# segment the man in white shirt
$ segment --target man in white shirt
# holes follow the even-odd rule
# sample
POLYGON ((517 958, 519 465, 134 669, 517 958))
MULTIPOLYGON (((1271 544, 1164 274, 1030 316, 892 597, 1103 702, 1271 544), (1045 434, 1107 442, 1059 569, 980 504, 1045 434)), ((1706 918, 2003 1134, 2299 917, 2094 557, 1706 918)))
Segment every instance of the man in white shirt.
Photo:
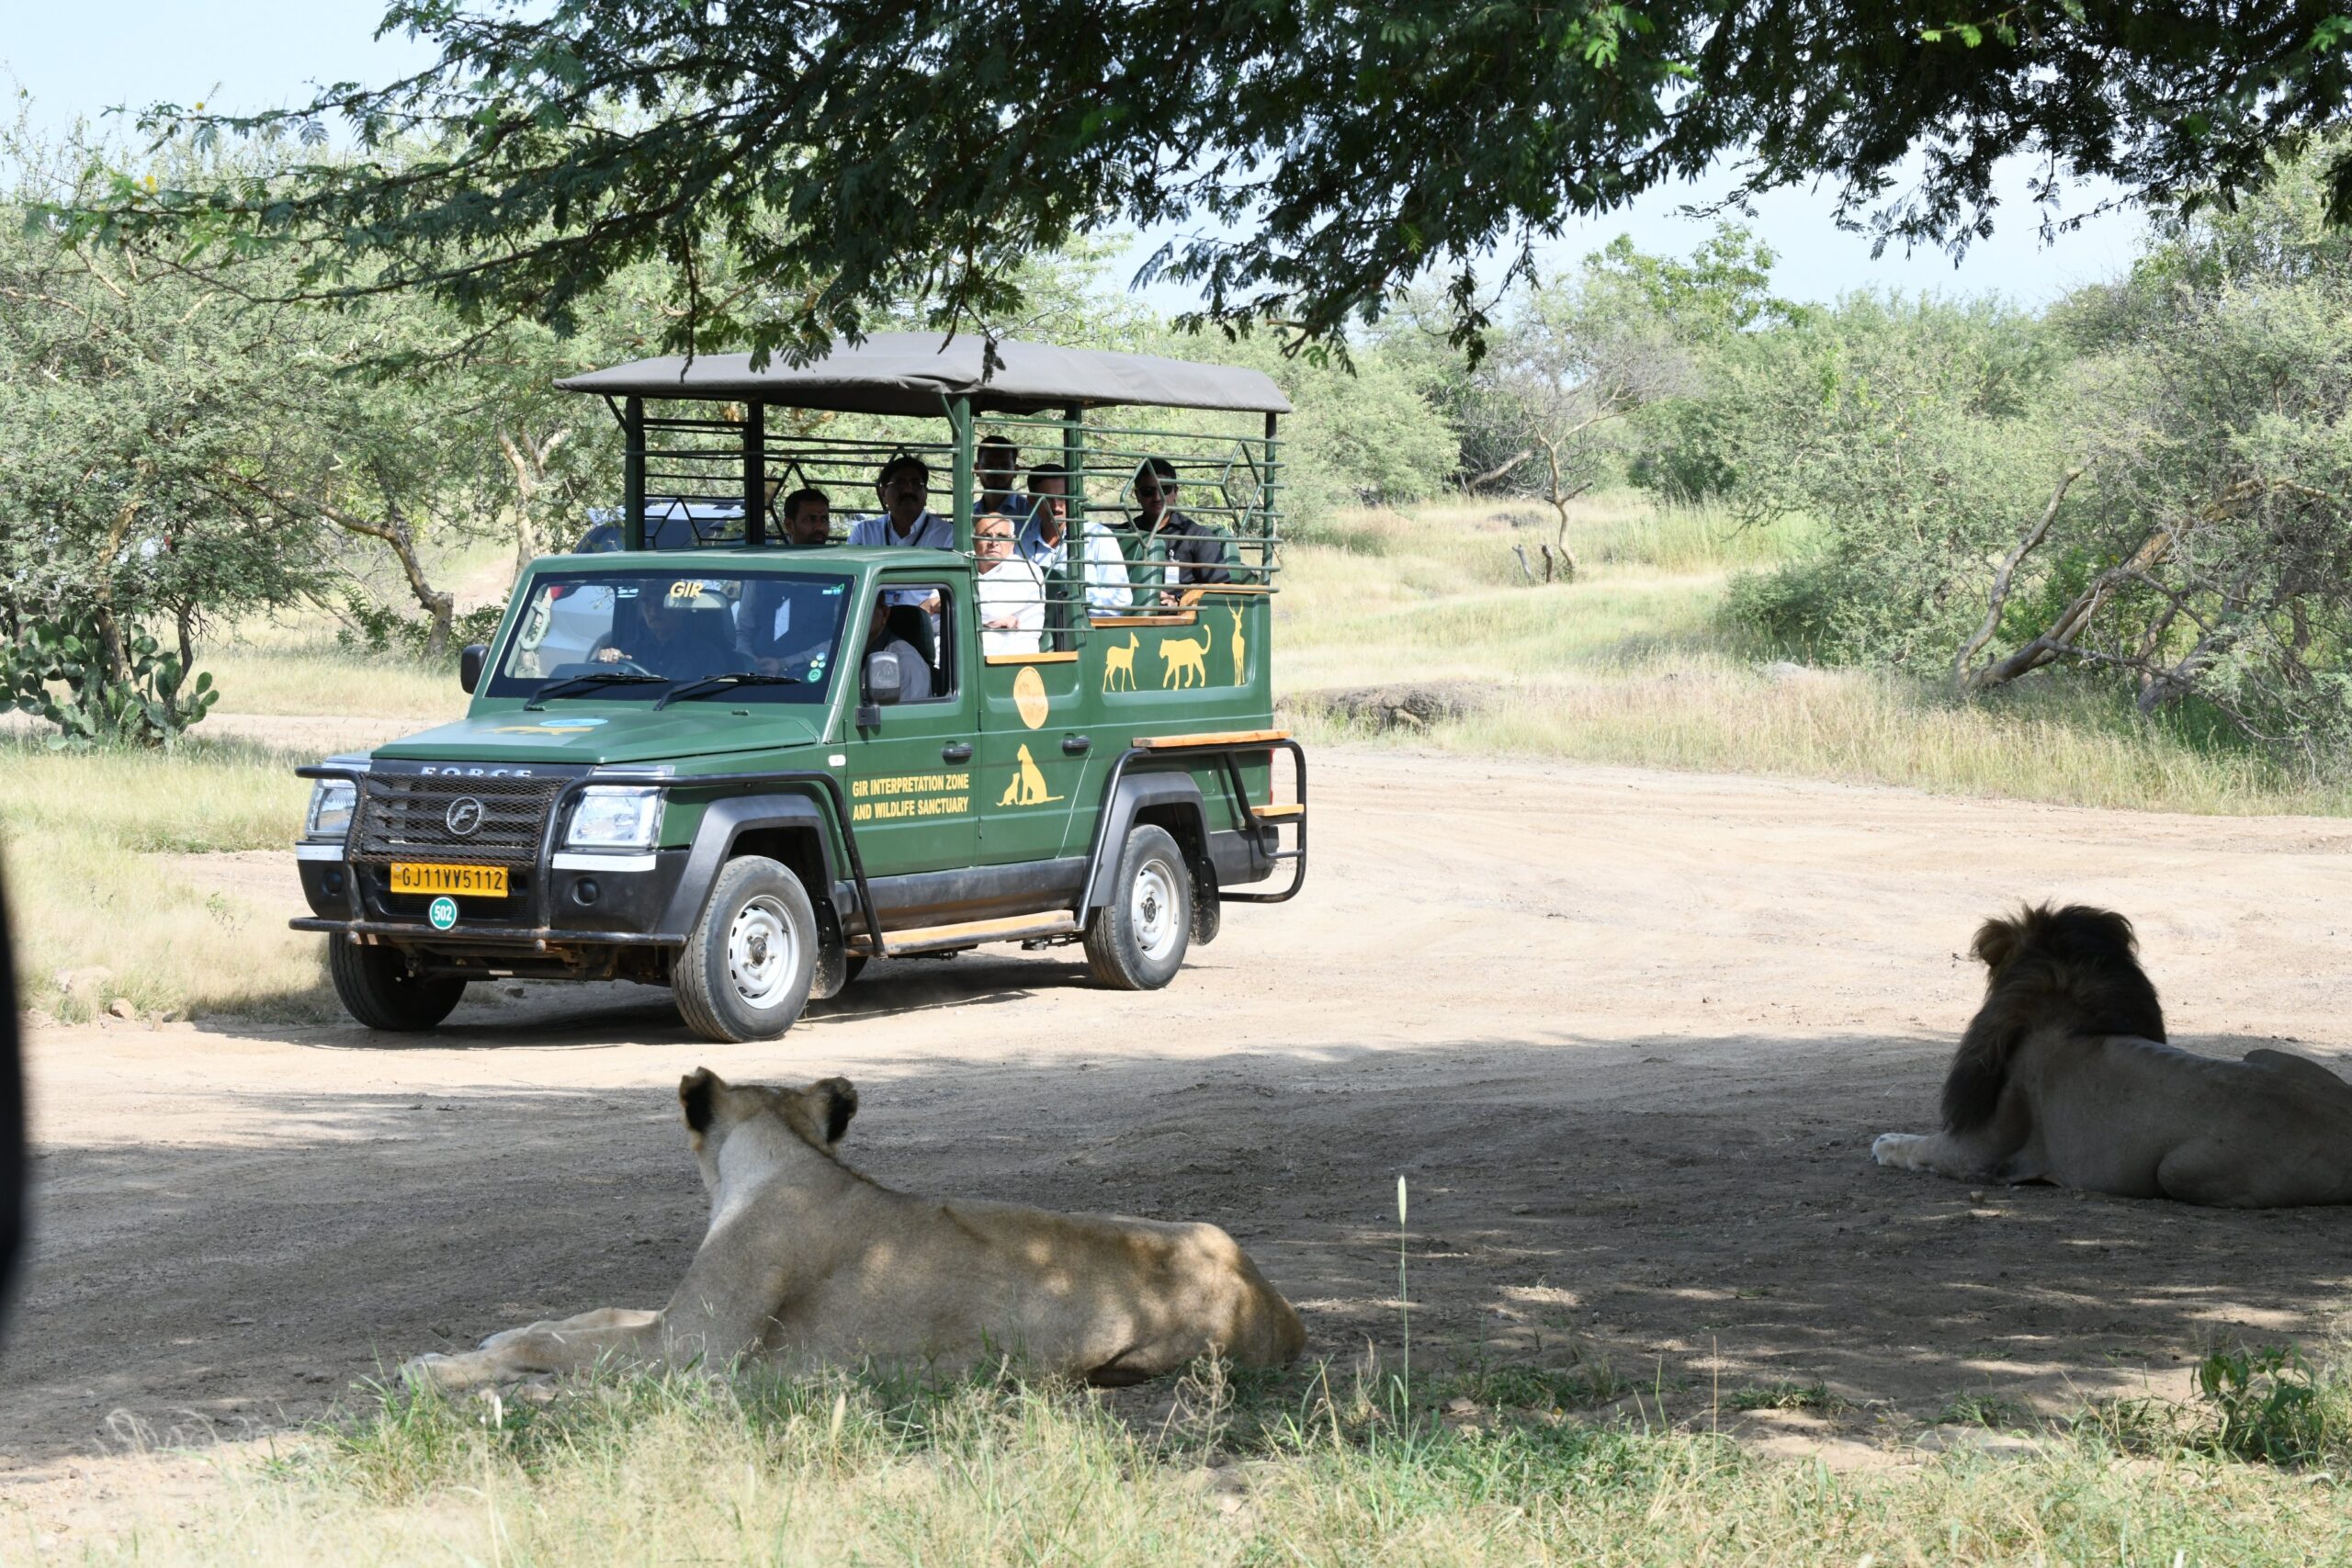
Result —
MULTIPOLYGON (((1018 552, 1049 582, 1056 573, 1071 573, 1068 526, 1068 473, 1057 464, 1041 464, 1030 469, 1027 480, 1030 506, 1018 538, 1018 552)), ((1090 615, 1116 615, 1128 611, 1133 595, 1127 565, 1115 542, 1097 526, 1086 525, 1080 529, 1084 595, 1090 615)))
POLYGON ((1039 652, 1045 620, 1044 585, 1035 567, 1015 551, 1012 521, 1001 514, 989 514, 975 520, 976 612, 981 626, 983 654, 991 656, 1039 652))
MULTIPOLYGON (((883 465, 875 486, 885 513, 854 522, 847 541, 850 546, 882 546, 953 550, 956 547, 952 521, 927 509, 929 469, 920 457, 903 453, 883 465)), ((935 619, 940 608, 936 591, 893 590, 887 596, 888 603, 918 605, 935 619)))

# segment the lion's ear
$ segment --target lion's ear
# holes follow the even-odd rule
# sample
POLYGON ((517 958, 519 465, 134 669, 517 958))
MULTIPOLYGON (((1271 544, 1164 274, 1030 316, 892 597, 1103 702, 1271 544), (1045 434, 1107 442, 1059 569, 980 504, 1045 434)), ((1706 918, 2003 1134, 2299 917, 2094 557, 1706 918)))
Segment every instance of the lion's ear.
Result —
POLYGON ((846 1131, 858 1108, 858 1095, 854 1086, 847 1078, 836 1077, 820 1081, 812 1087, 810 1093, 822 1108, 826 1140, 829 1145, 838 1143, 846 1131))
POLYGON ((698 1134, 707 1131, 713 1120, 716 1093, 724 1086, 722 1081, 707 1068, 700 1067, 681 1079, 678 1093, 685 1122, 691 1131, 698 1134))
POLYGON ((1997 972, 2018 950, 2022 939, 2023 921, 1996 918, 1985 921, 1976 932, 1972 948, 1973 954, 1992 971, 1997 972))

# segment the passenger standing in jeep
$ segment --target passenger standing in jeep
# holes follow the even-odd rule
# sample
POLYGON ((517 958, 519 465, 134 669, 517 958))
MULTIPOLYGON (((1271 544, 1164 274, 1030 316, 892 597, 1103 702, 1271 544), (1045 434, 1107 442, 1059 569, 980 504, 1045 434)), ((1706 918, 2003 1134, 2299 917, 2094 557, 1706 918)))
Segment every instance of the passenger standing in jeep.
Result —
POLYGON ((1135 579, 1141 604, 1171 606, 1180 603, 1182 589, 1232 582, 1225 536, 1174 509, 1179 488, 1175 468, 1167 458, 1151 457, 1138 467, 1133 484, 1138 512, 1134 521, 1135 579))

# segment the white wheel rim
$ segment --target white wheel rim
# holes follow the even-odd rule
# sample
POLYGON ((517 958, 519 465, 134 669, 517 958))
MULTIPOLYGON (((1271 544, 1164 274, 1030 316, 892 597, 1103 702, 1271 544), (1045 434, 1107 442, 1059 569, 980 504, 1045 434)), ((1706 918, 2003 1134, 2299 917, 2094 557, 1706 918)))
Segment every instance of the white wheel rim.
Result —
POLYGON ((733 919, 728 941, 729 980, 737 998, 752 1008, 767 1008, 782 999, 798 966, 798 942, 779 901, 770 896, 760 896, 747 902, 733 919))
POLYGON ((1130 890, 1130 922, 1136 946, 1146 959, 1155 962, 1165 960, 1174 950, 1182 934, 1179 923, 1180 905, 1173 871, 1165 862, 1154 858, 1140 867, 1130 890))

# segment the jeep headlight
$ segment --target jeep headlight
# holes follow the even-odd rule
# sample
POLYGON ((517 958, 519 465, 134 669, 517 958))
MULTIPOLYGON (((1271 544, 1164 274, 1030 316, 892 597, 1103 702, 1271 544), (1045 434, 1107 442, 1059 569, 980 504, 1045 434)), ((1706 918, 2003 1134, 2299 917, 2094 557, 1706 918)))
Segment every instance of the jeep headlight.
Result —
POLYGON ((566 840, 568 849, 647 850, 657 842, 662 818, 663 793, 658 789, 615 786, 592 786, 585 789, 572 816, 566 840))
POLYGON ((356 806, 356 787, 353 782, 344 779, 322 779, 315 782, 306 816, 303 833, 306 839, 342 841, 348 833, 356 806))

